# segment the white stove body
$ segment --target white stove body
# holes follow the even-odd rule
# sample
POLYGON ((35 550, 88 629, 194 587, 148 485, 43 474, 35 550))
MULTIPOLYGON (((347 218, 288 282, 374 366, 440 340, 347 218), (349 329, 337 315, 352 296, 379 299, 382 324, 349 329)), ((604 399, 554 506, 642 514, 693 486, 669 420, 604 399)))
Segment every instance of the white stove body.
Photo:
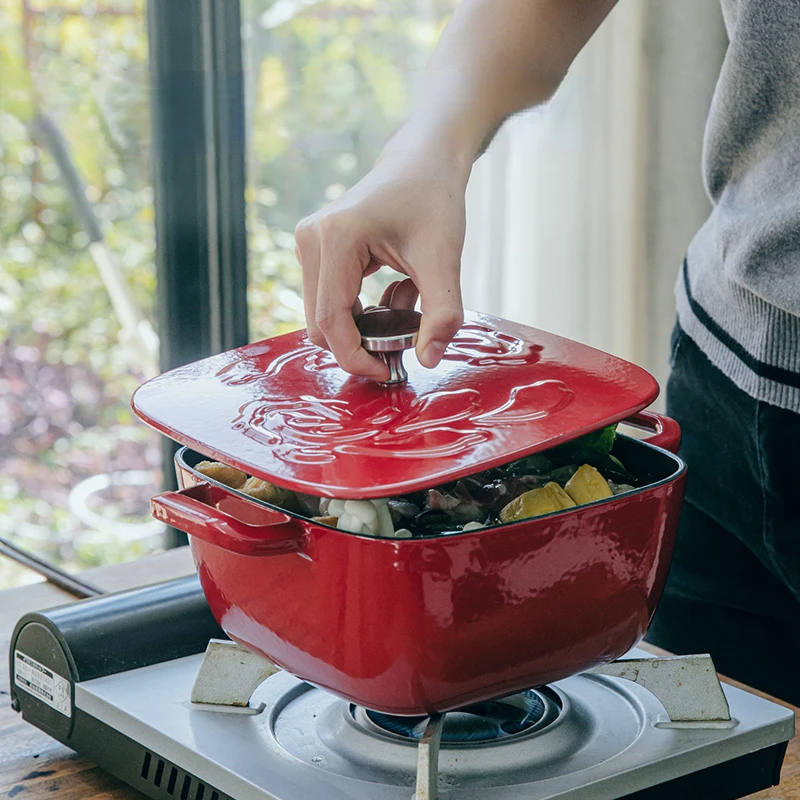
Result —
MULTIPOLYGON (((360 723, 350 704, 282 672, 269 677, 253 694, 254 705, 265 704, 261 714, 241 714, 197 709, 190 702, 190 691, 204 656, 198 655, 79 683, 75 688, 75 705, 149 750, 237 800, 411 800, 415 794, 418 744, 369 729, 360 723)), ((791 739, 794 731, 793 711, 727 685, 724 689, 733 721, 721 727, 670 727, 663 707, 651 692, 626 680, 598 675, 580 675, 555 683, 548 691, 563 706, 557 719, 548 726, 502 740, 477 744, 442 744, 439 759, 439 798, 443 800, 612 800, 791 739)), ((634 649, 628 657, 645 658, 648 654, 634 649)))

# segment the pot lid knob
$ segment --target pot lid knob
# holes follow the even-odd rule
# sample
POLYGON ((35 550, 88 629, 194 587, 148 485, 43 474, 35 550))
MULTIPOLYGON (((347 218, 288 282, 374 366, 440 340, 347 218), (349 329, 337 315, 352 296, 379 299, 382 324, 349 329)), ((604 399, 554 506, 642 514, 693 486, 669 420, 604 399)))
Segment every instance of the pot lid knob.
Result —
POLYGON ((392 385, 407 382, 408 375, 403 363, 403 351, 414 347, 417 341, 422 313, 412 310, 381 307, 369 307, 353 319, 361 335, 361 344, 367 352, 380 358, 388 365, 390 373, 389 378, 383 385, 392 385))

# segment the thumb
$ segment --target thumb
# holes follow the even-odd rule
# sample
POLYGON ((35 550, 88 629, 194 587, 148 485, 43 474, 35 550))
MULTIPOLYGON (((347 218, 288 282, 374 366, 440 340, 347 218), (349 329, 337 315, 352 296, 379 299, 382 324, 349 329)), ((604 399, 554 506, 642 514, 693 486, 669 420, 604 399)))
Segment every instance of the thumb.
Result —
POLYGON ((455 264, 420 276, 415 281, 420 292, 421 308, 423 313, 416 351, 418 359, 424 367, 433 368, 439 363, 448 345, 463 323, 463 307, 459 277, 460 265, 457 261, 455 264))

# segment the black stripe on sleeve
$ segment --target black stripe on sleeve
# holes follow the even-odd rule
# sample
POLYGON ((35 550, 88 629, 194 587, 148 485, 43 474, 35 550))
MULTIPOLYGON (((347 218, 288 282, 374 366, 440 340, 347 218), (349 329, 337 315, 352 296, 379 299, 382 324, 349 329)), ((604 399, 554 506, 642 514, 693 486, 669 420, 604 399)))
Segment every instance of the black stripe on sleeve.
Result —
POLYGON ((800 374, 774 365, 767 364, 757 359, 747 351, 721 327, 717 324, 699 303, 692 297, 688 273, 688 260, 684 259, 682 272, 685 291, 691 310, 703 326, 719 341, 735 355, 752 371, 760 377, 795 388, 800 388, 800 374))

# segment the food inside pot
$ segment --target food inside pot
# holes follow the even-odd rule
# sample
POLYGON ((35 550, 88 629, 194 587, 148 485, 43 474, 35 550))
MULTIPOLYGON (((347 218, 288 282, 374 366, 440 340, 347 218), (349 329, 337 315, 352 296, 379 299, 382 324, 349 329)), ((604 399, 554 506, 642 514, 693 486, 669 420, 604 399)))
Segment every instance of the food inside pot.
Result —
POLYGON ((209 478, 269 504, 310 518, 319 523, 350 532, 379 537, 404 538, 463 532, 534 517, 593 502, 634 489, 638 482, 611 453, 616 436, 616 425, 612 425, 552 449, 434 488, 388 499, 350 500, 323 498, 292 492, 218 462, 202 461, 194 468, 209 478))

